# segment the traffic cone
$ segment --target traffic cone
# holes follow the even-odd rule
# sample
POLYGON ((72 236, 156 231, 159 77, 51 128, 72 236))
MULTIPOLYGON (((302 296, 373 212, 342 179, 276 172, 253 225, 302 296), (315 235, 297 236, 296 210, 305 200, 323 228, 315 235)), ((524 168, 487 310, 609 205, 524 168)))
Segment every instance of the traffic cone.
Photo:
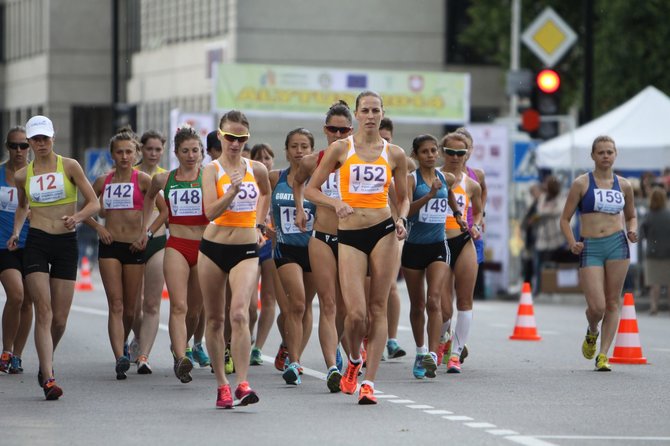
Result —
POLYGON ((76 281, 75 286, 76 291, 93 291, 90 268, 90 264, 88 259, 85 255, 82 259, 81 264, 80 272, 78 276, 81 279, 76 281))
POLYGON ((538 334, 534 314, 534 310, 532 300, 531 288, 529 282, 524 282, 521 295, 513 334, 508 339, 515 340, 538 341, 542 339, 538 334))
POLYGON ((625 293, 623 306, 614 348, 613 356, 608 359, 613 363, 636 364, 646 364, 647 361, 642 352, 639 334, 633 295, 632 293, 625 293))
POLYGON ((167 300, 169 299, 169 294, 166 285, 165 281, 163 285, 162 295, 162 299, 167 300))

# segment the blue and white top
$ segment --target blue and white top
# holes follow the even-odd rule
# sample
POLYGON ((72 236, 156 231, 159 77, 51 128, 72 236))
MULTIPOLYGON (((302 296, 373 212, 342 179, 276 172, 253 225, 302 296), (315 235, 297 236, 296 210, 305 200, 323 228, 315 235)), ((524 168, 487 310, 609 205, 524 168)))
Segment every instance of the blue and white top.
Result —
POLYGON ((625 197, 620 187, 617 175, 614 176, 612 189, 602 189, 597 187, 592 171, 588 175, 589 181, 589 185, 587 191, 578 204, 578 208, 582 214, 598 212, 610 214, 619 214, 623 209, 625 205, 625 197))
MULTIPOLYGON (((6 244, 8 240, 12 235, 16 211, 18 204, 17 188, 8 184, 6 177, 6 166, 0 166, 0 250, 6 249, 6 244)), ((24 248, 29 226, 27 218, 20 233, 18 244, 18 248, 24 248)))
MULTIPOLYGON (((435 169, 435 173, 442 183, 442 187, 438 190, 436 194, 414 214, 408 218, 408 234, 407 242, 415 244, 430 244, 444 241, 445 237, 445 224, 447 217, 449 208, 448 203, 448 187, 445 176, 435 169)), ((431 185, 426 183, 423 178, 418 169, 411 173, 415 180, 415 186, 412 198, 412 201, 416 201, 429 193, 431 189, 431 185)))
POLYGON ((292 186, 288 184, 287 180, 289 169, 285 169, 280 172, 279 179, 271 195, 272 215, 277 233, 277 243, 294 246, 307 247, 313 228, 316 206, 307 200, 303 200, 303 206, 307 216, 306 232, 302 232, 295 224, 296 209, 292 186))

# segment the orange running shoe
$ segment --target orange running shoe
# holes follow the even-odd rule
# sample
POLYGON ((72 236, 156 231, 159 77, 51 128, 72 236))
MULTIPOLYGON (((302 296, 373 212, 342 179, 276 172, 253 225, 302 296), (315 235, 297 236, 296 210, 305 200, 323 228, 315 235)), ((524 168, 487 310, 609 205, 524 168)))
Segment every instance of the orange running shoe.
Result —
POLYGON ((359 372, 362 366, 362 361, 356 364, 349 361, 345 374, 342 378, 340 382, 340 388, 343 393, 348 394, 354 394, 357 388, 358 383, 357 381, 359 372))
POLYGON ((57 400, 63 393, 62 389, 57 385, 54 378, 49 378, 44 384, 43 388, 46 400, 57 400))
POLYGON ((377 400, 374 394, 374 389, 368 384, 364 384, 360 386, 359 397, 358 405, 370 405, 377 404, 377 400))
POLYGON ((217 394, 216 407, 226 409, 233 409, 233 399, 231 393, 230 384, 224 384, 226 385, 219 386, 217 390, 217 394))
POLYGON ((279 349, 275 358, 274 365, 277 370, 283 372, 285 368, 285 361, 288 356, 288 349, 282 344, 281 343, 279 349))

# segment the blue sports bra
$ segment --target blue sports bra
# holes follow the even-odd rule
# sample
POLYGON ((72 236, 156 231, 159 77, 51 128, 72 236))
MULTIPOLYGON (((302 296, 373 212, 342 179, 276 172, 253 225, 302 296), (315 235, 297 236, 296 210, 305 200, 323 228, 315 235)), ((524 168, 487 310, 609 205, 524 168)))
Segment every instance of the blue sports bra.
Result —
POLYGON ((589 185, 585 194, 579 202, 578 208, 582 214, 598 212, 610 214, 617 214, 621 212, 625 205, 624 195, 619 184, 617 175, 614 175, 613 187, 610 189, 599 189, 596 183, 592 172, 589 172, 589 185))

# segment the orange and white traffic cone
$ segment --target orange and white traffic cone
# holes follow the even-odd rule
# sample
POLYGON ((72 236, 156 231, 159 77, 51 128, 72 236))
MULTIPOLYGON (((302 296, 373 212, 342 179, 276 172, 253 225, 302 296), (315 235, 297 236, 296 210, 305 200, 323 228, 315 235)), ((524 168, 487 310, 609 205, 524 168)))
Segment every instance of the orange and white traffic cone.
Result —
POLYGON ((80 274, 78 276, 80 279, 76 281, 75 286, 76 291, 93 291, 90 268, 90 264, 88 258, 84 256, 81 262, 80 274))
POLYGON ((647 364, 647 360, 643 355, 640 341, 633 295, 632 293, 625 293, 623 306, 614 348, 613 356, 608 359, 613 363, 636 364, 647 364))
POLYGON ((541 340, 541 338, 538 334, 534 314, 534 309, 532 301, 532 297, 530 284, 528 282, 524 282, 521 295, 513 334, 508 338, 514 340, 537 341, 541 340))
POLYGON ((162 296, 161 294, 162 299, 167 300, 169 299, 169 294, 166 285, 165 281, 163 285, 162 296))

